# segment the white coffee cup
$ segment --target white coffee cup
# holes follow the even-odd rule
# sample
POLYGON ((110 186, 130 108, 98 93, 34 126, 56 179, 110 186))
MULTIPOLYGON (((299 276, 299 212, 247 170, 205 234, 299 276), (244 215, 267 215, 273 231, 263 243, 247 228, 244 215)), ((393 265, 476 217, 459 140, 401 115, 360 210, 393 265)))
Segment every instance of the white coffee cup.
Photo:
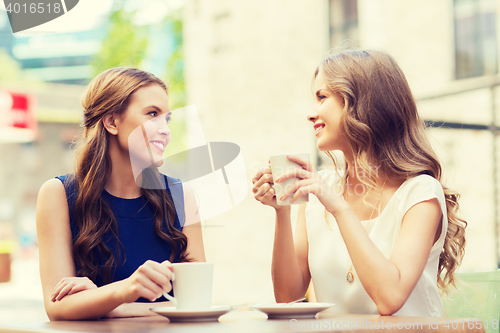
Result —
MULTIPOLYGON (((296 169, 301 169, 300 165, 288 159, 287 155, 295 155, 307 160, 309 160, 309 153, 291 153, 289 154, 279 154, 270 156, 270 160, 274 184, 274 188, 276 192, 276 196, 278 205, 291 205, 290 201, 293 195, 291 195, 283 201, 279 199, 284 193, 286 189, 298 180, 298 178, 294 177, 285 180, 279 183, 276 183, 275 180, 279 177, 286 171, 296 169)), ((309 198, 308 194, 298 197, 297 200, 292 204, 299 204, 307 202, 309 198)))
POLYGON ((211 307, 213 272, 213 263, 199 262, 187 262, 185 263, 176 263, 172 264, 173 267, 172 280, 175 298, 164 292, 164 296, 174 304, 177 310, 187 310, 194 311, 209 310, 211 307))

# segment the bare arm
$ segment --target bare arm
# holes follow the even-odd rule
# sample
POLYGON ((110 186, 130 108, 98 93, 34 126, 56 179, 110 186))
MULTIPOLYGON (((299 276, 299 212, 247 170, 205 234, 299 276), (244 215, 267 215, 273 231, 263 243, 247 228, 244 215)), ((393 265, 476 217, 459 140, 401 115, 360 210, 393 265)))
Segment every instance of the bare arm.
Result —
POLYGON ((186 185, 183 185, 184 193, 184 203, 186 215, 186 221, 183 230, 183 232, 188 239, 187 253, 190 260, 204 262, 206 261, 205 256, 201 222, 200 216, 195 194, 192 188, 186 185))
POLYGON ((263 204, 275 208, 276 212, 276 218, 275 237, 273 251, 272 270, 271 268, 275 297, 277 302, 290 302, 305 295, 310 280, 310 276, 307 259, 308 247, 305 223, 305 204, 299 208, 295 240, 292 232, 290 212, 291 212, 290 206, 281 206, 277 205, 274 189, 272 187, 273 181, 270 167, 269 166, 258 171, 252 181, 254 185, 253 189, 254 197, 263 204))
POLYGON ((403 219, 401 230, 389 260, 385 257, 370 239, 352 210, 346 207, 334 213, 342 235, 352 259, 354 267, 364 288, 376 304, 380 314, 385 315, 393 314, 403 306, 419 279, 425 267, 442 217, 442 213, 437 198, 417 204, 408 210, 403 219))
POLYGON ((47 314, 50 320, 64 320, 97 319, 107 314, 121 304, 133 302, 141 296, 152 300, 162 294, 162 288, 170 290, 171 286, 169 281, 171 273, 167 263, 146 262, 128 279, 109 284, 103 287, 91 289, 65 296, 61 300, 53 301, 51 296, 57 285, 64 277, 76 277, 75 267, 72 255, 72 237, 70 228, 68 207, 64 187, 58 179, 51 179, 43 185, 38 196, 37 209, 37 228, 40 256, 40 272, 45 306, 47 314))
POLYGON ((304 296, 306 292, 311 278, 308 263, 308 245, 305 220, 305 205, 300 205, 297 219, 297 227, 295 233, 295 237, 292 236, 292 230, 290 220, 290 208, 277 211, 276 218, 276 225, 272 265, 272 274, 275 297, 277 302, 289 302, 295 300, 304 296))

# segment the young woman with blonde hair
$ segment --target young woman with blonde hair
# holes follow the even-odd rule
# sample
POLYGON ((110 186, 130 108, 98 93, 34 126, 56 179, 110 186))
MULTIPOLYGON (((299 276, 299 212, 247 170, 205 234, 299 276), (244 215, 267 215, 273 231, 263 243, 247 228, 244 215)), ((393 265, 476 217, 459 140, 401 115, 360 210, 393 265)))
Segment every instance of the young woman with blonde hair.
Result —
POLYGON ((162 293, 171 291, 171 263, 186 261, 205 261, 201 229, 192 191, 176 180, 159 173, 157 167, 162 164, 163 152, 171 137, 168 125, 171 115, 165 83, 152 74, 133 68, 113 68, 98 75, 88 86, 82 101, 84 111, 83 124, 84 131, 76 153, 76 165, 74 174, 51 179, 40 188, 37 207, 37 227, 40 255, 40 270, 46 311, 50 320, 70 320, 149 315, 150 301, 166 301, 162 293))
POLYGON ((303 296, 312 280, 318 301, 335 303, 334 311, 346 313, 379 313, 383 315, 441 316, 443 311, 438 288, 444 291, 448 285, 454 283, 454 274, 464 254, 466 222, 457 217, 459 195, 441 184, 441 166, 424 133, 424 127, 405 76, 393 58, 384 52, 368 50, 351 50, 327 57, 316 70, 314 83, 315 107, 308 116, 315 129, 318 149, 333 157, 330 151, 341 150, 345 162, 334 160, 337 171, 316 172, 309 162, 295 156, 288 157, 304 167, 299 171, 285 173, 277 182, 295 176, 300 179, 287 189, 282 199, 291 196, 293 201, 300 195, 311 193, 310 202, 299 207, 296 231, 293 236, 290 218, 290 206, 277 206, 270 166, 260 170, 253 179, 255 199, 276 209, 276 225, 272 269, 275 297, 278 302, 288 302, 303 296))

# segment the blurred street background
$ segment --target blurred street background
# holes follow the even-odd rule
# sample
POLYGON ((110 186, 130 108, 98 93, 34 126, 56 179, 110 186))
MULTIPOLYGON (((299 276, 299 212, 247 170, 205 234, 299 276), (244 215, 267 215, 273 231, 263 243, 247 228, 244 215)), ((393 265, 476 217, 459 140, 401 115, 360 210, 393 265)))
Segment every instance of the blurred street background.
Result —
MULTIPOLYGON (((81 0, 75 8, 55 20, 19 33, 12 33, 6 11, 0 7, 0 282, 0 300, 0 322, 46 321, 39 279, 35 215, 38 190, 45 181, 56 176, 72 172, 74 143, 81 134, 81 97, 87 83, 97 74, 112 66, 133 66, 149 71, 169 82, 170 109, 174 110, 189 105, 196 105, 206 141, 231 141, 241 148, 248 181, 248 194, 244 201, 225 213, 204 221, 204 238, 207 260, 215 264, 213 304, 232 304, 274 302, 270 271, 274 226, 273 210, 254 201, 251 191, 251 179, 257 170, 267 164, 269 155, 286 152, 309 152, 316 168, 330 167, 328 159, 316 150, 314 130, 305 118, 313 104, 311 86, 314 70, 326 53, 351 45, 385 50, 394 56, 405 73, 418 103, 421 115, 428 125, 427 134, 443 163, 445 183, 461 194, 462 215, 468 222, 466 255, 460 271, 496 270, 499 266, 500 230, 500 87, 498 46, 500 42, 499 0, 114 0, 81 0)), ((174 135, 166 153, 186 147, 193 133, 188 120, 175 114, 171 124, 174 135)))
POLYGON ((38 272, 38 261, 36 256, 21 258, 16 258, 12 264, 12 272, 11 281, 4 283, 0 283, 0 323, 33 322, 48 321, 44 308, 41 296, 42 291, 41 284, 38 272))

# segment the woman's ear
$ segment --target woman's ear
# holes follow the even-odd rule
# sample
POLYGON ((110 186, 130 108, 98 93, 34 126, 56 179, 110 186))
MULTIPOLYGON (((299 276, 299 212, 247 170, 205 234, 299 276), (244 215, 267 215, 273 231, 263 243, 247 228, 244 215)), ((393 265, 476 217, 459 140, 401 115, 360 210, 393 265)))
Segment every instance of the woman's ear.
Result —
POLYGON ((116 120, 115 114, 110 114, 103 117, 103 124, 105 128, 109 133, 113 135, 117 135, 118 134, 118 130, 116 124, 116 120))

